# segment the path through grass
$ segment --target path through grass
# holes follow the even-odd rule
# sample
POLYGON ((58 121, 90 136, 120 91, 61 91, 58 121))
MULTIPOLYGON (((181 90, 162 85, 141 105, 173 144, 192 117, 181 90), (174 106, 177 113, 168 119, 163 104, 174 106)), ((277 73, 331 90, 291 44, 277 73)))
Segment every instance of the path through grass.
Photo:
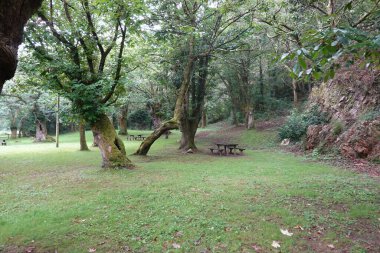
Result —
MULTIPOLYGON (((212 133, 199 140, 201 152, 196 154, 181 154, 177 149, 179 136, 176 131, 168 140, 160 139, 148 157, 130 157, 137 166, 137 170, 105 171, 99 168, 100 158, 98 150, 94 149, 89 152, 80 152, 76 134, 63 135, 60 149, 56 149, 53 144, 33 144, 27 140, 0 148, 0 252, 22 252, 29 250, 40 252, 95 252, 254 252, 258 249, 262 252, 280 251, 271 247, 272 241, 279 241, 282 252, 379 252, 379 185, 377 179, 316 163, 273 149, 273 145, 265 146, 259 138, 268 139, 271 133, 253 132, 238 132, 233 138, 247 145, 252 144, 252 150, 247 150, 246 156, 230 157, 209 156, 206 151, 212 140, 212 133), (280 229, 287 229, 295 235, 289 237, 281 234, 280 229)), ((127 152, 132 154, 140 143, 126 141, 127 152)))

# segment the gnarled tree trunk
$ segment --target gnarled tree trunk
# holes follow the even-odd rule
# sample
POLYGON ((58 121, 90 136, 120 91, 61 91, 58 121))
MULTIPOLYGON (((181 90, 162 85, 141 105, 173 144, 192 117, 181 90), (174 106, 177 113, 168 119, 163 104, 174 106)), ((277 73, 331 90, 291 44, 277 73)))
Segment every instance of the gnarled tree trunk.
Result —
POLYGON ((23 29, 25 24, 34 12, 38 9, 41 4, 42 0, 1 0, 0 3, 0 93, 4 83, 13 77, 15 73, 17 65, 17 56, 18 46, 22 43, 23 29))
POLYGON ((180 145, 179 149, 186 150, 192 149, 193 151, 196 150, 197 150, 197 148, 195 144, 195 135, 197 131, 199 120, 194 119, 190 120, 190 119, 182 123, 181 124, 181 129, 182 133, 181 138, 180 145))
POLYGON ((179 149, 186 150, 197 150, 195 143, 195 135, 201 118, 204 105, 204 100, 206 89, 206 82, 208 74, 208 65, 210 56, 206 55, 208 56, 201 57, 197 63, 198 72, 198 78, 193 78, 191 89, 191 102, 189 97, 185 100, 186 104, 184 107, 184 112, 180 120, 181 126, 180 128, 182 133, 180 145, 179 149))
POLYGON ((92 124, 92 131, 94 136, 94 140, 100 150, 102 158, 102 167, 107 168, 127 168, 131 169, 134 167, 131 161, 127 158, 125 149, 123 141, 117 136, 115 129, 107 115, 103 114, 92 124))
POLYGON ((165 122, 158 128, 149 136, 143 141, 138 149, 135 153, 135 155, 146 155, 149 151, 152 144, 163 134, 170 130, 177 129, 178 129, 179 126, 178 121, 174 120, 170 120, 165 122))
POLYGON ((138 149, 134 154, 137 155, 146 155, 148 152, 152 144, 163 134, 170 130, 177 129, 179 128, 180 122, 183 116, 186 103, 186 99, 191 82, 191 75, 193 70, 195 58, 193 55, 194 45, 194 37, 191 37, 189 41, 189 53, 186 66, 183 73, 183 79, 179 91, 177 95, 176 104, 174 112, 174 115, 172 119, 161 124, 162 125, 158 128, 149 136, 143 141, 138 149))
POLYGON ((89 150, 86 139, 85 130, 85 121, 82 120, 79 124, 80 141, 80 151, 89 151, 89 150))

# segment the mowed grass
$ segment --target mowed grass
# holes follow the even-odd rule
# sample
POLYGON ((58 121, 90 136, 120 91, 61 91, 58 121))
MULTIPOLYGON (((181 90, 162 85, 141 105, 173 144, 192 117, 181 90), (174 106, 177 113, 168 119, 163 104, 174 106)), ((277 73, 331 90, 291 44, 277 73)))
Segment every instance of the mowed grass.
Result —
MULTIPOLYGON (((101 160, 99 151, 92 147, 90 152, 79 152, 78 134, 62 135, 60 148, 55 148, 55 144, 34 144, 27 138, 0 148, 0 252, 24 252, 29 249, 35 252, 95 252, 141 252, 256 252, 332 252, 379 252, 379 183, 377 179, 321 164, 274 149, 258 149, 260 145, 268 147, 260 138, 268 140, 275 135, 250 130, 235 138, 248 146, 252 142, 252 150, 246 150, 244 156, 226 157, 212 156, 207 153, 207 148, 212 143, 205 139, 199 140, 201 153, 193 154, 182 154, 177 148, 180 135, 176 131, 167 139, 161 139, 155 144, 147 157, 129 156, 138 167, 134 170, 104 170, 100 168, 101 160), (294 234, 290 237, 281 234, 280 229, 287 229, 294 234), (282 248, 276 249, 270 245, 277 240, 282 248)), ((127 153, 132 154, 140 143, 136 141, 125 141, 127 153)), ((136 130, 130 134, 143 133, 136 130)), ((89 145, 92 136, 88 133, 89 145)))

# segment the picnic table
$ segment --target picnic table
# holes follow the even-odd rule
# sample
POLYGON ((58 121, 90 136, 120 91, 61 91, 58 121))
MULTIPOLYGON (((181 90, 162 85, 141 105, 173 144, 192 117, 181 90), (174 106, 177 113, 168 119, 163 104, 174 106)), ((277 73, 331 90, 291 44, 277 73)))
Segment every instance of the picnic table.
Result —
POLYGON ((134 136, 136 135, 129 135, 129 140, 143 140, 147 137, 145 137, 140 134, 138 135, 134 136))
POLYGON ((220 154, 218 155, 226 154, 224 155, 232 154, 237 155, 237 151, 239 150, 241 155, 245 149, 246 148, 238 147, 238 144, 234 143, 216 143, 217 148, 212 148, 214 147, 209 148, 212 154, 216 151, 220 154))
POLYGON ((233 151, 238 145, 239 144, 231 143, 216 143, 216 145, 218 148, 219 150, 222 147, 224 147, 224 154, 228 155, 228 153, 233 154, 234 154, 233 151), (229 149, 229 152, 226 151, 229 149))

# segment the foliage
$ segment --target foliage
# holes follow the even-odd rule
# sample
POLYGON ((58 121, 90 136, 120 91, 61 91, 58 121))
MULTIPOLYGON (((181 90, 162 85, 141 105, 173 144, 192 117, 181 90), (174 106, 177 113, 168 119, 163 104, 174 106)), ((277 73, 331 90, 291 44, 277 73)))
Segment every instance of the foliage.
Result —
POLYGON ((370 121, 375 119, 379 117, 380 117, 380 108, 375 108, 375 109, 364 114, 359 117, 361 119, 359 120, 366 121, 370 121))
POLYGON ((279 130, 279 135, 280 139, 289 139, 292 141, 300 141, 302 137, 306 134, 308 126, 313 125, 317 125, 327 123, 328 119, 326 114, 320 111, 320 110, 317 106, 313 106, 313 107, 301 114, 298 110, 293 110, 285 123, 279 130))
POLYGON ((152 125, 152 119, 146 109, 138 109, 130 114, 128 117, 128 124, 129 128, 134 129, 150 129, 152 125))
POLYGON ((344 130, 344 126, 342 122, 340 121, 335 121, 334 123, 333 121, 332 127, 332 131, 335 136, 336 136, 340 135, 343 131, 344 130))

